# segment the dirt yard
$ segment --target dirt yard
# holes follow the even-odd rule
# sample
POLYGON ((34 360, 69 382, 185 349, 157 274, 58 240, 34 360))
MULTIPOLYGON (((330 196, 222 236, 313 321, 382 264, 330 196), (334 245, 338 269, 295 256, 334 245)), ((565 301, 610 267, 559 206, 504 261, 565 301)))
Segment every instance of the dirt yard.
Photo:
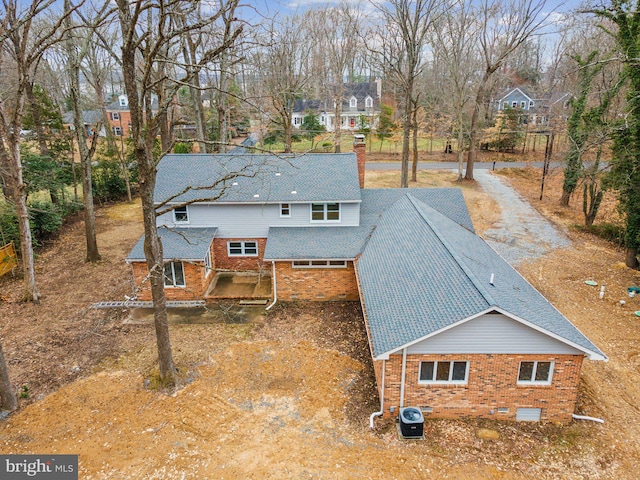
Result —
MULTIPOLYGON (((104 260, 95 266, 83 263, 82 221, 73 221, 37 259, 38 283, 44 298, 39 306, 20 304, 20 279, 1 279, 0 333, 13 382, 21 394, 21 410, 0 423, 0 453, 79 453, 81 479, 255 478, 492 479, 635 479, 640 468, 640 319, 631 313, 640 309, 640 298, 626 298, 626 286, 640 284, 640 272, 629 270, 621 262, 623 254, 610 244, 576 231, 569 226, 580 221, 577 210, 558 208, 558 174, 547 184, 545 201, 539 203, 539 171, 511 172, 508 177, 535 207, 567 231, 574 245, 520 268, 521 272, 611 358, 608 363, 585 362, 578 412, 605 419, 605 425, 579 421, 566 426, 480 421, 428 421, 425 426, 426 441, 399 441, 392 425, 378 421, 375 432, 368 430, 368 417, 378 406, 361 314, 357 303, 281 304, 256 323, 216 322, 171 325, 173 351, 187 384, 176 392, 158 392, 150 381, 156 368, 155 339, 151 326, 126 322, 128 311, 89 309, 93 302, 122 299, 131 292, 130 273, 123 259, 141 234, 139 205, 118 205, 98 210, 99 244, 104 260), (597 288, 584 284, 589 278, 607 286, 607 295, 600 301, 597 288), (497 440, 477 438, 482 427, 499 433, 497 440)), ((461 184, 480 234, 498 220, 498 206, 475 185, 461 184)), ((419 185, 456 186, 454 174, 421 171, 419 185)), ((397 182, 397 173, 367 176, 367 185, 397 182)))

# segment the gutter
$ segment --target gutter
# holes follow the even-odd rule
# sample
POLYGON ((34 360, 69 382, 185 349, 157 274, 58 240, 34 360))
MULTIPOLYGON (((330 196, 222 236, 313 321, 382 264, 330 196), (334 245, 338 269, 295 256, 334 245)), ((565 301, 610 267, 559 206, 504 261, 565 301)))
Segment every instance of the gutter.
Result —
POLYGON ((277 300, 277 287, 276 274, 275 261, 272 261, 272 274, 273 290, 273 294, 274 298, 272 303, 264 309, 267 311, 269 310, 276 304, 277 300))
POLYGON ((382 360, 382 377, 381 381, 382 385, 381 387, 380 402, 380 411, 375 412, 370 415, 370 429, 374 429, 374 417, 382 416, 384 412, 384 398, 385 384, 385 380, 386 360, 382 360))

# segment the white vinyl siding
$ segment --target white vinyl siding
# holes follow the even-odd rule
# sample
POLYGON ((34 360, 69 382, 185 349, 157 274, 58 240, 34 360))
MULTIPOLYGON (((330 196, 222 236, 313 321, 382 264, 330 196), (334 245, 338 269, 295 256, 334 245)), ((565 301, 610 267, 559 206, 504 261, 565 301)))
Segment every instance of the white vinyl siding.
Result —
MULTIPOLYGON (((290 217, 282 217, 280 203, 263 205, 251 204, 218 205, 194 204, 189 205, 189 227, 218 227, 216 238, 267 238, 269 227, 288 226, 294 227, 309 226, 326 226, 332 222, 310 222, 310 203, 290 203, 290 217)), ((333 222, 337 226, 359 226, 359 211, 360 203, 340 203, 340 222, 333 222)), ((172 211, 158 217, 158 225, 175 225, 172 211)))
POLYGON ((462 352, 472 354, 510 354, 514 353, 531 354, 566 354, 583 355, 583 352, 531 328, 517 321, 500 314, 488 314, 454 327, 411 346, 406 351, 410 354, 454 354, 462 352))

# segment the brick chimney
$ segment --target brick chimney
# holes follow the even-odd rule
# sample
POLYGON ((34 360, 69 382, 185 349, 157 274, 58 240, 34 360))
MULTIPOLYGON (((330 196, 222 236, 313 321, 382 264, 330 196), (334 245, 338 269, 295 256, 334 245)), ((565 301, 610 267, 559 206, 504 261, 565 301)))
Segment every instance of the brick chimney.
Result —
POLYGON ((358 169, 359 178, 359 182, 360 188, 364 188, 365 176, 366 155, 366 151, 365 134, 354 134, 354 141, 353 150, 356 154, 358 169))

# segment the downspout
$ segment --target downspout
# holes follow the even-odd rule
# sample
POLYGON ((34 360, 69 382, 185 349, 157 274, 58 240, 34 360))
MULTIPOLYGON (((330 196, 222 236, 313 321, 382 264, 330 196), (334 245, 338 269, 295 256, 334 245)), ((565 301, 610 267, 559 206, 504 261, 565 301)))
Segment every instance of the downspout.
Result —
POLYGON ((274 296, 273 301, 270 305, 265 308, 266 311, 270 310, 276 303, 277 301, 276 274, 275 261, 272 261, 272 274, 273 290, 273 294, 274 296))
POLYGON ((407 352, 406 348, 403 349, 402 362, 401 380, 400 399, 400 403, 399 408, 403 408, 404 406, 404 392, 405 388, 406 366, 406 358, 407 352))
POLYGON ((604 423, 606 422, 602 419, 596 418, 594 417, 572 414, 572 418, 575 420, 583 420, 592 421, 600 423, 604 423))
POLYGON ((382 367, 381 389, 380 400, 380 411, 375 412, 370 415, 370 429, 374 429, 374 417, 382 416, 384 412, 384 398, 385 384, 385 380, 386 360, 383 360, 382 367))

